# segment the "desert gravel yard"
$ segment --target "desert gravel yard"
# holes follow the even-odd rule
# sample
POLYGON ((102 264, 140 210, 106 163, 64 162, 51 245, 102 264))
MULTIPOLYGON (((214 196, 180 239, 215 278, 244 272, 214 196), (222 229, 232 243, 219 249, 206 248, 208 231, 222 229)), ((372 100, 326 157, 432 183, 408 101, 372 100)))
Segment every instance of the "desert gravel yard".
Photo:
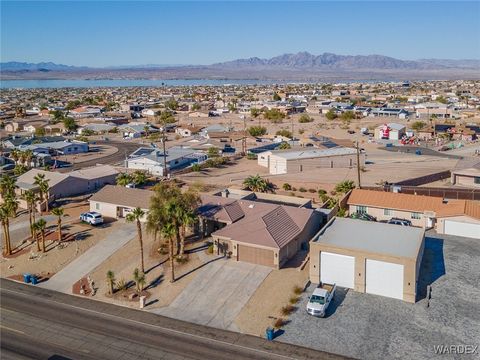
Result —
POLYGON ((480 345, 480 246, 478 240, 437 234, 430 231, 427 235, 425 253, 422 263, 419 288, 426 289, 427 284, 432 284, 432 298, 428 308, 424 290, 416 304, 411 304, 398 300, 367 294, 357 293, 352 290, 338 289, 334 301, 327 312, 327 318, 315 318, 306 313, 305 308, 308 298, 316 285, 311 285, 303 295, 296 312, 291 315, 282 335, 277 340, 362 359, 431 359, 435 358, 450 359, 456 358, 469 359, 480 359, 480 346, 475 354, 453 355, 435 355, 434 346, 443 345, 480 345))

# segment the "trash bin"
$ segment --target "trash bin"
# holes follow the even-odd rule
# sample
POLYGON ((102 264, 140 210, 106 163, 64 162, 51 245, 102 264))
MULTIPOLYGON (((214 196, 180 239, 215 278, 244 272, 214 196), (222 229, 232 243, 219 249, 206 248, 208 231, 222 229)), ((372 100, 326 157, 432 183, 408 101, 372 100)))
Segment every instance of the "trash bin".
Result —
POLYGON ((266 330, 266 337, 268 341, 272 341, 274 337, 274 329, 269 327, 266 330))
POLYGON ((35 275, 31 275, 30 279, 32 284, 33 285, 39 284, 38 283, 38 279, 35 275))
POLYGON ((422 155, 422 154, 421 150, 416 150, 415 153, 417 155, 422 155))
POLYGON ((32 275, 28 273, 24 273, 26 274, 23 274, 24 283, 30 283, 31 281, 31 277, 32 275))

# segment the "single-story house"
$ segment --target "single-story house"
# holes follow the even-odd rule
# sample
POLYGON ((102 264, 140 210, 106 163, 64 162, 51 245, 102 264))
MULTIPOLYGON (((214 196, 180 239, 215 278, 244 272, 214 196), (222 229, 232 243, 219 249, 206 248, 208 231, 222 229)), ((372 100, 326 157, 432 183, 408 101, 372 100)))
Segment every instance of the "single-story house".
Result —
POLYGON ((408 117, 409 113, 405 109, 393 108, 372 108, 370 112, 369 111, 369 116, 374 117, 397 117, 401 119, 404 119, 408 117))
POLYGON ((302 248, 306 249, 308 242, 318 230, 322 222, 322 215, 316 210, 243 199, 232 199, 227 197, 208 195, 201 195, 202 204, 197 211, 202 219, 201 231, 204 236, 212 236, 214 243, 214 249, 219 253, 229 254, 232 259, 276 268, 280 268, 302 248))
POLYGON ((89 199, 90 211, 99 212, 103 217, 116 218, 114 219, 124 218, 137 207, 141 208, 145 212, 145 216, 140 221, 145 222, 146 220, 151 198, 153 194, 153 191, 133 188, 127 188, 122 186, 106 185, 89 199))
MULTIPOLYGON (((163 150, 151 147, 152 148, 139 148, 129 156, 125 161, 125 167, 130 169, 145 170, 154 175, 165 176, 164 163, 164 155, 163 150)), ((166 166, 169 172, 187 167, 195 163, 202 163, 207 159, 207 155, 190 148, 173 147, 166 150, 166 166)))
POLYGON ((183 137, 189 137, 197 134, 201 131, 203 127, 193 126, 180 126, 175 129, 175 132, 179 135, 183 137))
MULTIPOLYGON (((109 165, 99 165, 74 171, 67 173, 62 173, 37 169, 32 169, 17 178, 16 187, 16 191, 19 196, 19 206, 22 208, 27 208, 27 203, 20 198, 26 190, 30 190, 39 191, 38 187, 35 183, 35 177, 39 174, 43 174, 49 185, 49 201, 51 202, 56 199, 83 194, 89 193, 101 188, 107 184, 116 184, 116 178, 119 173, 115 168, 109 165)), ((42 208, 46 205, 43 203, 42 208)))
POLYGON ((463 200, 447 200, 439 197, 425 196, 361 189, 353 189, 347 201, 350 213, 365 213, 374 216, 380 221, 384 221, 389 220, 394 217, 410 220, 414 226, 425 228, 435 228, 438 233, 477 238, 480 238, 480 204, 473 201, 463 200))
MULTIPOLYGON (((299 173, 321 168, 348 168, 357 166, 357 153, 356 149, 344 147, 336 147, 328 149, 316 149, 312 148, 303 150, 272 150, 260 153, 259 152, 257 161, 259 166, 267 167, 272 175, 276 174, 299 173)), ((360 165, 363 166, 365 162, 365 153, 359 153, 360 165)))
POLYGON ((424 248, 424 229, 344 218, 333 218, 310 242, 310 281, 315 284, 324 283, 333 283, 339 286, 353 289, 358 292, 379 295, 402 300, 411 303, 415 303, 418 290, 417 285, 424 248))

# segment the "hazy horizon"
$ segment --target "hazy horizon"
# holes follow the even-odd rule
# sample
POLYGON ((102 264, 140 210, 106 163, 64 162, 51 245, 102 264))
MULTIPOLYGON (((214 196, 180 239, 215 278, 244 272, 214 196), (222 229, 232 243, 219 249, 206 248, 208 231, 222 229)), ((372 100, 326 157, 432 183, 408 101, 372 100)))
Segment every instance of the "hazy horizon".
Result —
POLYGON ((17 61, 34 63, 45 62, 77 66, 106 67, 152 65, 203 65, 252 57, 269 58, 287 53, 305 51, 317 55, 327 52, 342 55, 382 55, 404 60, 431 59, 480 60, 480 29, 478 25, 480 2, 422 2, 357 2, 217 2, 213 1, 177 2, 45 2, 1 1, 1 62, 17 61))

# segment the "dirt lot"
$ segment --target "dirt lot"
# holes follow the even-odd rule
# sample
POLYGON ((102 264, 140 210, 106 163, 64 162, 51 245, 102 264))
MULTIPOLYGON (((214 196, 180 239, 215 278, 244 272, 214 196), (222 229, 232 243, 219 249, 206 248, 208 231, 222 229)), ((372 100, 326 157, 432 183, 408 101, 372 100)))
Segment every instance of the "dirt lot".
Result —
POLYGON ((289 298, 298 296, 292 291, 295 286, 303 287, 308 279, 308 264, 303 270, 299 270, 299 266, 303 257, 300 256, 286 265, 286 267, 279 270, 273 270, 266 278, 258 288, 248 302, 241 311, 235 320, 235 324, 237 325, 241 332, 257 336, 264 336, 266 328, 273 325, 275 319, 280 318, 284 319, 289 318, 281 314, 281 309, 289 303, 289 298))
MULTIPOLYGON (((153 237, 146 234, 144 241, 146 280, 145 290, 150 294, 147 300, 147 305, 149 309, 169 305, 177 296, 190 282, 195 276, 194 270, 202 264, 197 254, 195 253, 188 254, 188 262, 184 264, 175 263, 175 272, 176 278, 182 278, 171 284, 169 278, 169 266, 166 255, 162 255, 157 252, 160 244, 160 240, 154 241, 153 237)), ((108 302, 112 302, 112 298, 108 293, 108 288, 106 280, 106 274, 109 270, 113 271, 117 282, 122 281, 128 282, 132 281, 134 268, 140 268, 140 261, 139 244, 136 238, 128 243, 114 254, 107 260, 90 273, 90 276, 98 288, 94 299, 108 302)), ((117 304, 138 308, 138 300, 131 301, 123 297, 119 291, 114 297, 114 302, 117 304)), ((202 242, 186 247, 187 250, 197 246, 203 246, 202 242)))

